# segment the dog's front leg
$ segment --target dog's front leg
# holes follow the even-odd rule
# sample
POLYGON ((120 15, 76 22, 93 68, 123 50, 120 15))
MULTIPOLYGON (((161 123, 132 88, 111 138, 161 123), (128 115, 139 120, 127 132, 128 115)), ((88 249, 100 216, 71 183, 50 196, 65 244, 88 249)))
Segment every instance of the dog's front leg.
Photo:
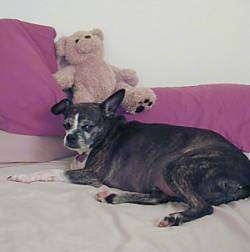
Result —
POLYGON ((77 184, 90 185, 96 187, 100 187, 102 184, 98 179, 94 173, 91 171, 82 169, 80 170, 69 170, 65 172, 65 175, 68 181, 72 183, 77 184))
POLYGON ((11 181, 24 183, 41 182, 68 182, 76 184, 80 184, 91 185, 96 187, 100 187, 102 185, 98 180, 93 172, 89 171, 85 171, 84 169, 78 170, 70 170, 66 171, 58 169, 52 169, 44 171, 28 174, 22 174, 12 175, 7 178, 7 180, 11 181))

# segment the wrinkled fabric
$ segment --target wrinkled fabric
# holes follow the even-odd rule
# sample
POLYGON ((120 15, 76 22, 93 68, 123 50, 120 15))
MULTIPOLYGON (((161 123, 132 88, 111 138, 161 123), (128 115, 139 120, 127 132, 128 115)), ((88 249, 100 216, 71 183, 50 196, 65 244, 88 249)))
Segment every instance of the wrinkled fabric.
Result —
POLYGON ((9 132, 20 134, 41 136, 58 135, 63 135, 63 129, 61 123, 61 118, 53 115, 50 111, 51 106, 62 99, 65 95, 52 77, 52 73, 56 71, 57 67, 54 44, 55 30, 51 27, 33 24, 11 19, 0 19, 0 89, 0 129, 9 132))
POLYGON ((157 220, 170 213, 184 209, 184 205, 179 203, 170 203, 152 206, 129 204, 112 205, 98 202, 94 199, 98 189, 89 186, 75 185, 59 182, 55 182, 24 184, 5 181, 6 177, 13 174, 34 172, 54 168, 63 168, 68 167, 70 159, 39 164, 9 164, 0 169, 0 196, 1 200, 0 209, 0 251, 9 252, 90 252, 143 252, 147 251, 156 252, 168 251, 181 252, 187 251, 198 252, 225 252, 249 251, 250 243, 250 200, 246 199, 215 207, 214 214, 201 218, 178 227, 164 228, 155 227, 157 220))

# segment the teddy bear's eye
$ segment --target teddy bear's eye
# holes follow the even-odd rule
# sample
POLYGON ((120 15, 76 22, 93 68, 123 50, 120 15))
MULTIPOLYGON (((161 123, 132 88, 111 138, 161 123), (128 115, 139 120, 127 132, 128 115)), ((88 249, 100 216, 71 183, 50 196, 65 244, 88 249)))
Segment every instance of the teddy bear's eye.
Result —
POLYGON ((78 43, 79 41, 79 39, 77 39, 76 38, 75 43, 78 43))

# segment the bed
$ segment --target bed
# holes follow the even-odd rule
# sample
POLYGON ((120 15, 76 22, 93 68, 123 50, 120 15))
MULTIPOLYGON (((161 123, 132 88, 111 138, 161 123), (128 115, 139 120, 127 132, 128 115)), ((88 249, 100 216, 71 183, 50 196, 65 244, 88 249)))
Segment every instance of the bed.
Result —
MULTIPOLYGON (((185 206, 177 202, 152 206, 129 204, 113 205, 97 202, 95 198, 98 189, 91 187, 58 182, 24 184, 6 181, 7 176, 14 174, 25 174, 48 169, 67 169, 73 158, 72 153, 65 150, 62 143, 62 134, 61 119, 52 116, 49 112, 51 105, 63 98, 64 94, 56 85, 51 75, 57 68, 54 50, 55 29, 42 25, 37 25, 10 19, 0 22, 0 56, 5 61, 0 61, 0 201, 0 252, 7 252, 131 252, 155 252, 159 251, 182 252, 186 251, 199 252, 250 252, 250 198, 215 207, 214 215, 204 217, 178 227, 164 228, 156 228, 157 221, 169 213, 182 210, 185 206), (29 105, 23 110, 23 96, 29 105)), ((40 8, 30 0, 29 8, 20 1, 2 6, 5 12, 3 16, 23 19, 31 22, 57 26, 59 35, 70 34, 77 29, 81 29, 84 22, 91 27, 102 25, 107 35, 107 51, 109 59, 115 64, 128 66, 140 70, 142 82, 149 86, 159 86, 163 88, 154 89, 158 97, 156 105, 149 114, 138 115, 137 119, 147 122, 169 122, 182 125, 205 127, 219 132, 250 155, 250 113, 249 109, 250 93, 250 85, 237 85, 238 82, 249 84, 248 57, 246 52, 249 46, 248 40, 244 38, 245 30, 237 27, 249 24, 244 19, 249 17, 248 9, 249 3, 225 0, 223 6, 216 1, 182 1, 174 3, 170 1, 145 1, 142 7, 140 1, 106 1, 102 3, 96 0, 88 1, 88 9, 85 1, 78 1, 75 6, 58 1, 42 1, 40 8), (164 88, 177 85, 186 86, 195 83, 216 83, 230 82, 230 92, 225 92, 224 86, 217 85, 219 92, 216 100, 213 92, 208 92, 211 86, 201 85, 194 93, 192 88, 164 88), (127 22, 127 12, 136 26, 131 30, 131 22, 127 22), (245 22, 237 22, 240 16, 245 22), (19 15, 12 11, 20 9, 19 15), (219 108, 215 114, 212 107, 219 108), (45 5, 48 11, 42 11, 45 5), (205 91, 206 99, 202 98, 205 91), (227 95, 221 97, 221 92, 227 95), (170 114, 169 108, 174 108, 170 114), (158 45, 156 39, 159 35, 158 45)), ((129 120, 135 119, 132 115, 126 115, 129 120)))
POLYGON ((1 197, 0 216, 0 251, 9 252, 13 251, 24 252, 51 252, 76 252, 85 251, 89 252, 108 251, 124 252, 131 251, 135 252, 150 251, 173 251, 177 252, 182 251, 214 251, 222 252, 249 251, 250 229, 250 200, 246 199, 215 207, 214 214, 183 225, 178 227, 164 228, 156 227, 157 220, 169 213, 183 209, 183 205, 179 203, 170 203, 152 206, 130 204, 112 205, 98 202, 94 199, 98 189, 89 186, 75 185, 59 182, 55 182, 24 184, 5 181, 6 177, 12 174, 27 173, 49 169, 64 169, 69 165, 71 158, 41 163, 34 163, 2 164, 0 171, 0 193, 1 197))

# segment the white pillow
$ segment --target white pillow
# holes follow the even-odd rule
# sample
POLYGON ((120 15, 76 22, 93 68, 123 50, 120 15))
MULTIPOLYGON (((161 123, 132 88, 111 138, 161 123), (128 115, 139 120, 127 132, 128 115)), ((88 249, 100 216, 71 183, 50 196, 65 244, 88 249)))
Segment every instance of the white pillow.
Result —
POLYGON ((63 137, 53 137, 35 136, 21 135, 10 133, 5 132, 0 130, 0 163, 17 162, 44 162, 69 156, 72 156, 74 153, 66 149, 63 144, 63 137))

